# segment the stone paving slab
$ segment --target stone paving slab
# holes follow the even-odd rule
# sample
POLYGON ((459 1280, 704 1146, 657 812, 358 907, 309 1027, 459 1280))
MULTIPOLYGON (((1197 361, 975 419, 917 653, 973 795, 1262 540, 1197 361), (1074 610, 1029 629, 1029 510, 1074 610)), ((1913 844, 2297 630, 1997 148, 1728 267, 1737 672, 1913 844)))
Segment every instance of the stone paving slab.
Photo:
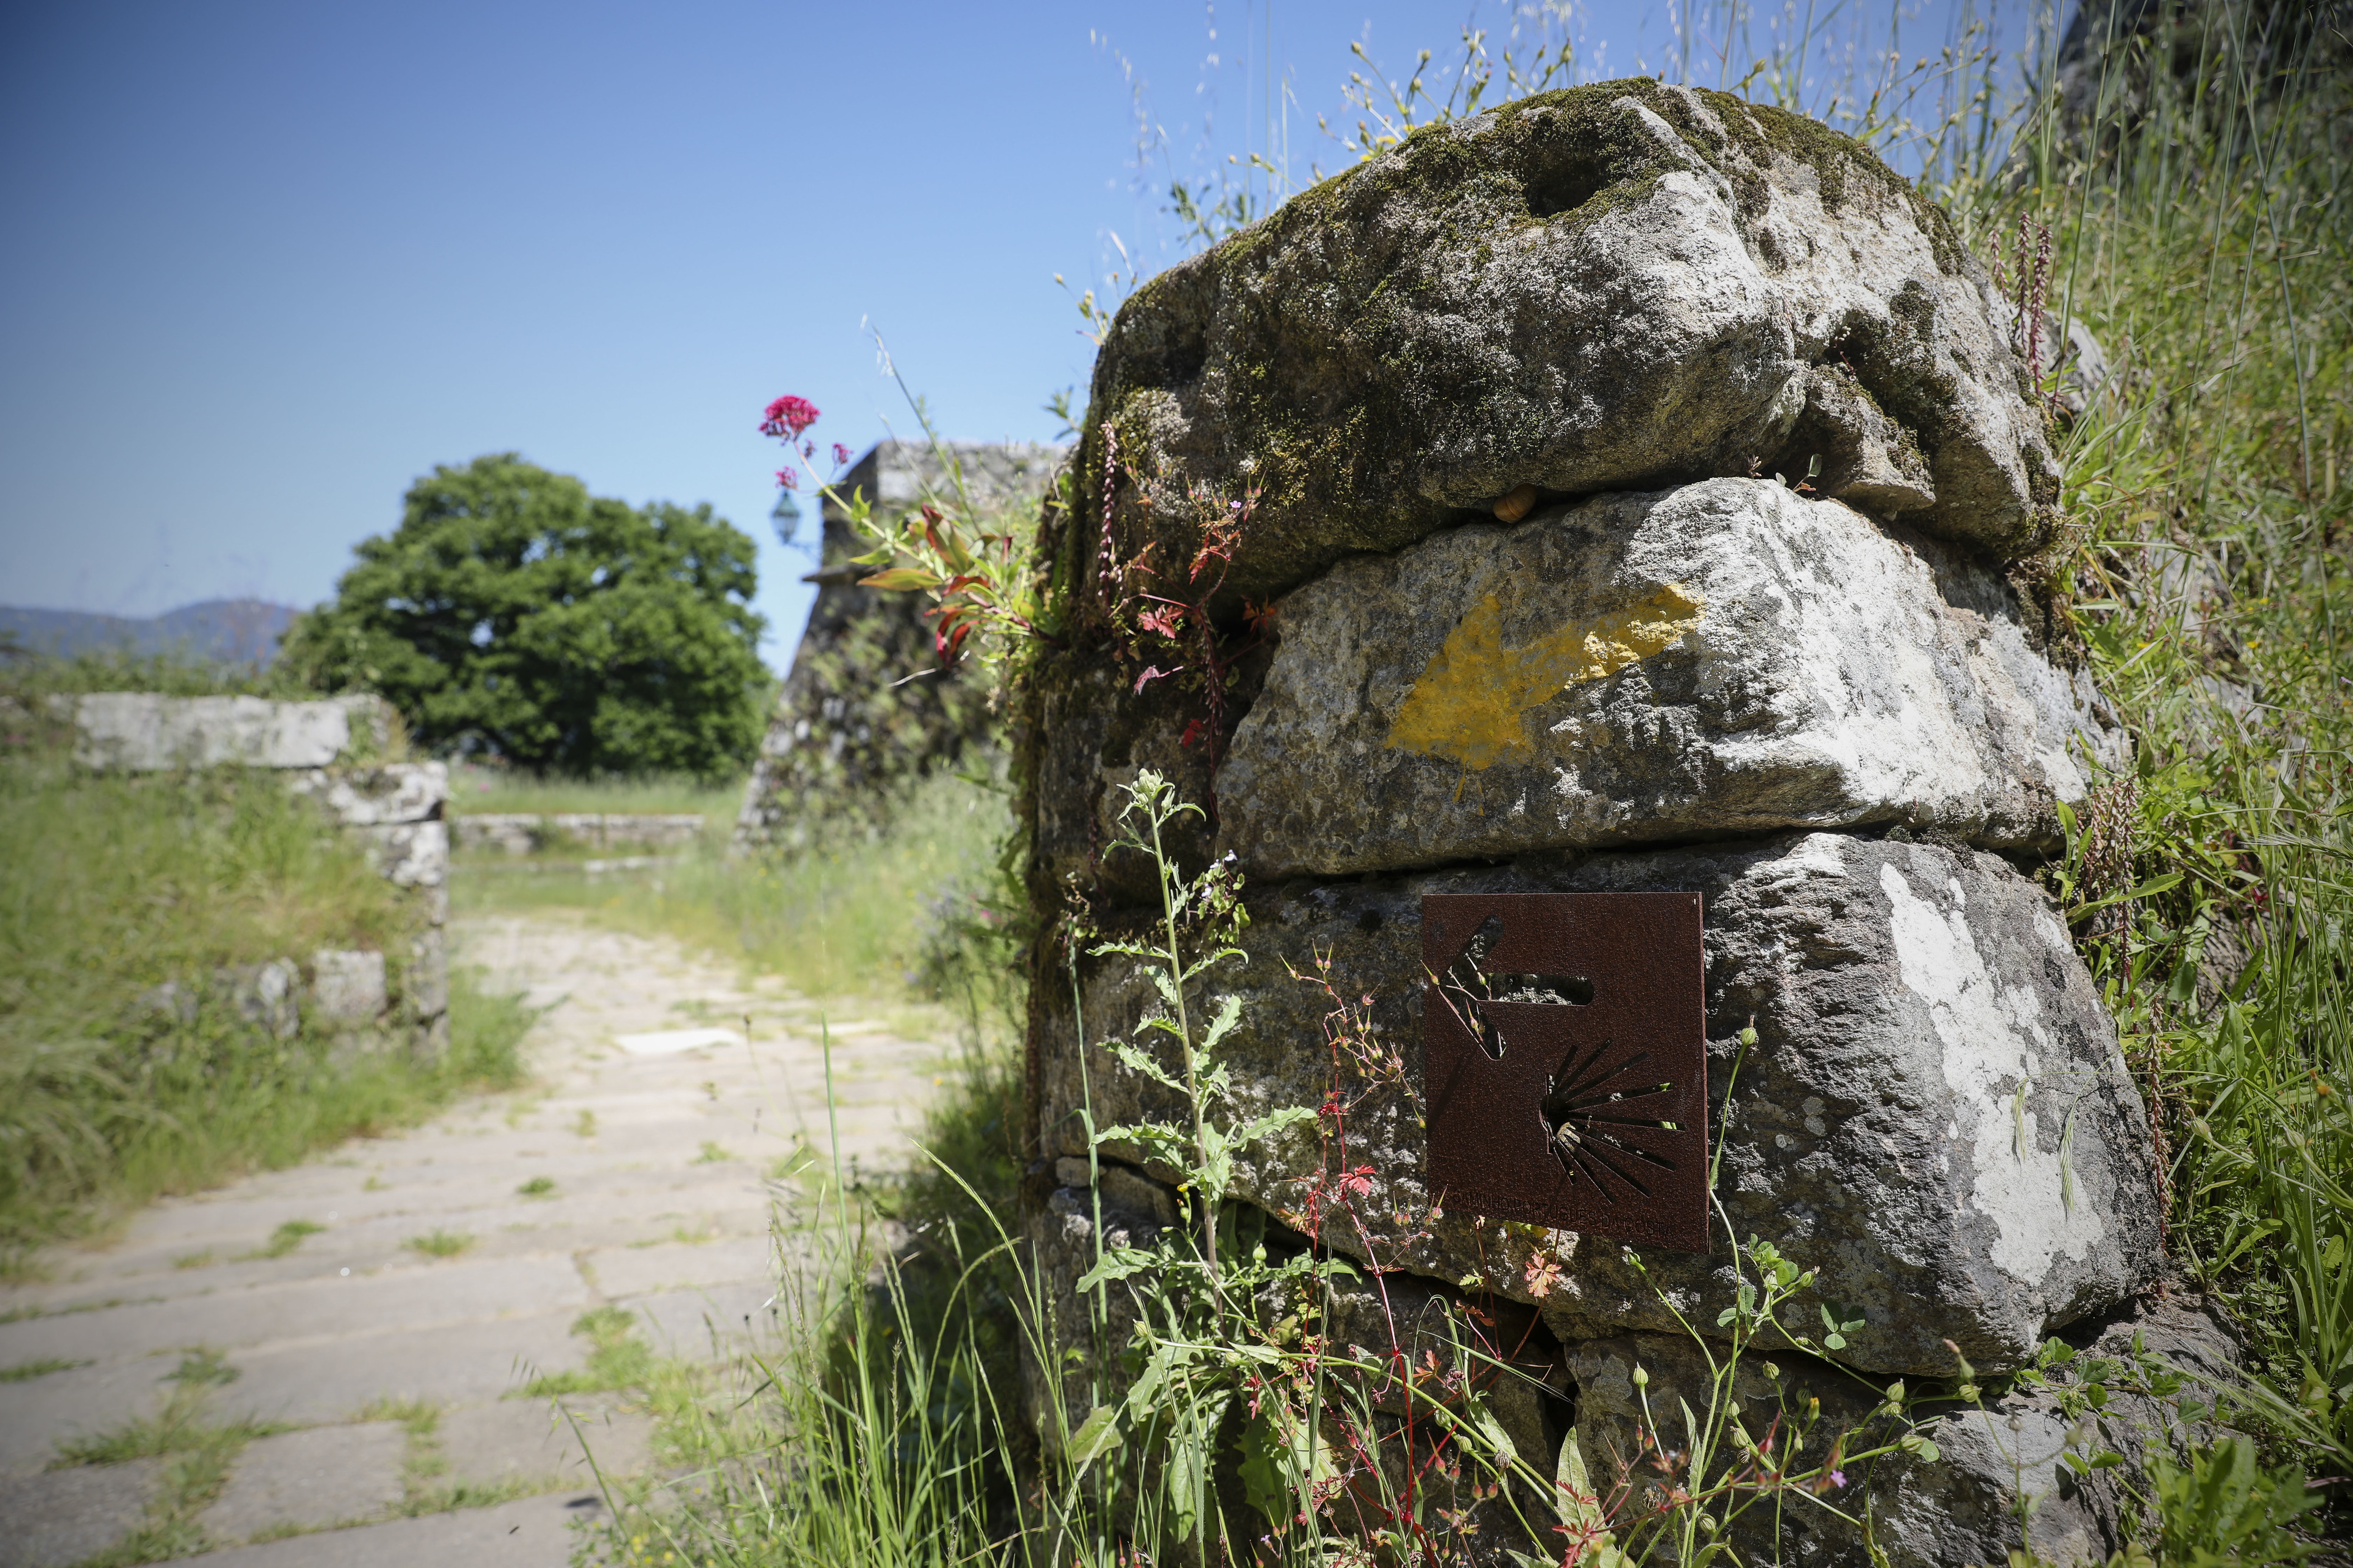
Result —
POLYGON ((447 1468, 440 1480, 497 1482, 545 1477, 574 1489, 595 1489, 599 1471, 608 1481, 630 1477, 643 1469, 649 1457, 654 1423, 648 1414, 573 1404, 568 1420, 544 1401, 511 1400, 452 1412, 442 1416, 437 1435, 447 1468))
POLYGON ((21 1383, 0 1384, 0 1476, 37 1472, 58 1458, 58 1441, 110 1430, 147 1412, 159 1396, 160 1380, 177 1364, 169 1359, 145 1359, 59 1372, 21 1383))
POLYGON ((775 1310, 768 1304, 777 1292, 774 1280, 763 1280, 623 1298, 617 1303, 638 1316, 640 1336, 659 1350, 688 1359, 712 1356, 713 1331, 740 1343, 751 1333, 772 1337, 776 1328, 775 1310))
POLYGON ((394 1266, 378 1274, 323 1279, 0 1324, 0 1364, 46 1358, 98 1360, 195 1345, 229 1349, 311 1333, 346 1332, 465 1320, 474 1316, 591 1304, 577 1271, 566 1258, 530 1257, 394 1266))
POLYGON ((596 1285, 608 1297, 770 1279, 770 1242, 763 1235, 701 1243, 672 1243, 598 1253, 594 1261, 596 1285))
POLYGON ((578 1312, 568 1309, 533 1316, 268 1347, 240 1354, 235 1362, 244 1375, 214 1394, 214 1408, 225 1415, 307 1423, 348 1420, 379 1398, 472 1403, 496 1399, 538 1373, 578 1367, 590 1347, 569 1332, 578 1312))
POLYGON ((259 1439, 247 1446, 219 1499, 200 1518, 208 1539, 242 1542, 263 1531, 287 1528, 310 1529, 380 1517, 403 1500, 402 1472, 407 1440, 405 1429, 395 1422, 374 1422, 361 1425, 317 1427, 259 1439))
POLYGON ((167 1293, 174 1297, 339 1277, 338 1268, 350 1266, 355 1274, 417 1264, 405 1244, 409 1237, 447 1224, 452 1197, 464 1200, 467 1228, 483 1242, 469 1257, 494 1256, 503 1233, 519 1226, 539 1231, 589 1225, 600 1228, 638 1223, 655 1235, 663 1218, 690 1213, 723 1215, 750 1232, 765 1228, 763 1216, 741 1212, 762 1192, 755 1174, 744 1162, 622 1173, 590 1152, 569 1162, 505 1160, 477 1166, 460 1177, 427 1185, 405 1181, 396 1198, 369 1211, 331 1210, 311 1203, 286 1215, 326 1226, 289 1255, 274 1258, 239 1256, 259 1249, 280 1220, 125 1250, 37 1302, 49 1312, 130 1295, 121 1286, 136 1280, 147 1287, 137 1294, 167 1293), (546 1198, 523 1198, 515 1189, 543 1173, 559 1184, 546 1198), (177 1268, 174 1260, 207 1255, 209 1260, 177 1268))
POLYGON ((105 1550, 140 1524, 164 1461, 147 1458, 115 1466, 82 1467, 0 1479, 0 1568, 60 1568, 105 1550))
MULTIPOLYGON (((215 1552, 206 1562, 302 1564, 565 1563, 570 1501, 596 1489, 581 1474, 578 1434, 549 1426, 545 1400, 513 1397, 534 1374, 582 1367, 592 1347, 571 1329, 588 1308, 623 1305, 659 1352, 700 1359, 733 1354, 749 1319, 773 1332, 778 1272, 807 1268, 806 1239, 785 1232, 789 1258, 772 1258, 771 1205, 797 1189, 765 1179, 781 1161, 834 1161, 816 1009, 657 942, 533 918, 461 926, 459 961, 488 964, 491 990, 527 989, 553 1007, 525 1043, 535 1080, 522 1091, 461 1101, 427 1125, 399 1135, 353 1142, 318 1160, 149 1206, 104 1243, 51 1250, 46 1280, 1 1288, 0 1367, 51 1357, 94 1363, 0 1387, 0 1476, 59 1497, 96 1497, 97 1518, 137 1521, 151 1472, 121 1468, 41 1473, 61 1437, 104 1432, 153 1413, 175 1386, 160 1381, 197 1347, 223 1353, 234 1379, 206 1391, 205 1421, 256 1417, 306 1428, 249 1444, 205 1523, 216 1540, 382 1512, 397 1496, 406 1434, 388 1420, 354 1425, 378 1400, 425 1400, 442 1410, 443 1483, 543 1479, 566 1489, 526 1504, 341 1529, 215 1552), (753 1014, 750 1046, 658 1058, 623 1057, 614 1035, 709 1023, 735 1027, 753 1014), (437 1228, 472 1238, 459 1257, 433 1260, 404 1244, 437 1228), (259 1256, 281 1224, 322 1225, 280 1258, 259 1256), (542 1173, 555 1184, 544 1198, 516 1190, 542 1173)), ((844 1165, 898 1166, 942 1070, 936 1047, 866 1018, 836 1032, 831 1100, 844 1165)), ((646 1462, 651 1423, 597 1396, 588 1441, 599 1465, 634 1470, 646 1462)))
POLYGON ((212 1568, 566 1568, 575 1539, 575 1523, 606 1518, 600 1506, 568 1507, 581 1495, 558 1492, 488 1508, 401 1519, 380 1524, 318 1533, 209 1553, 189 1560, 212 1568))

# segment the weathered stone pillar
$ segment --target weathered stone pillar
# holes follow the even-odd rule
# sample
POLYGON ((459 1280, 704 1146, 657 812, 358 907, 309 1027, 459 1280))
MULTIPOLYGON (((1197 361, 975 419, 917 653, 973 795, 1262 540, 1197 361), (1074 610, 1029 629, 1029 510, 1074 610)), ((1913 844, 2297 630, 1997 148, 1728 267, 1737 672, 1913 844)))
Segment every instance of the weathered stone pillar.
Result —
MULTIPOLYGON (((2150 1128, 2113 1026, 2051 900, 2021 869, 2062 846, 2055 811, 2126 754, 2118 726, 2011 566, 2047 541, 2058 479, 2045 428, 1989 281, 1940 213, 1862 147, 1799 117, 1639 79, 1548 94, 1418 134, 1145 285, 1126 304, 1098 363, 1073 494, 1102 509, 1059 521, 1043 547, 1076 636, 1038 665, 1023 717, 1032 901, 1050 933, 1077 897, 1107 926, 1134 918, 1152 884, 1131 857, 1106 856, 1124 784, 1152 767, 1213 814, 1176 845, 1190 869, 1230 855, 1248 881, 1247 959, 1208 987, 1241 995, 1235 1116, 1324 1098, 1328 995, 1292 977, 1328 957, 1332 983, 1405 1058, 1407 1085, 1357 1102, 1348 1133, 1374 1184, 1324 1246, 1402 1270, 1396 1288, 1530 1320, 1552 1413, 1523 1412, 1523 1451, 1573 1426, 1588 1458, 1631 1449, 1635 1361, 1670 1413, 1702 1363, 1676 1316, 1711 1335, 1737 1288, 1731 1242, 1759 1236, 1819 1277, 1799 1310, 1841 1312, 1850 1375, 1811 1366, 1826 1405, 1866 1415, 1884 1382, 2015 1370, 2052 1333, 2113 1334, 2161 1267, 2150 1128), (1422 897, 1495 891, 1699 893, 1711 1095, 1724 1142, 1711 1254, 1644 1251, 1645 1278, 1618 1242, 1458 1212, 1425 1179, 1422 897), (1202 546, 1200 489, 1249 503, 1213 598, 1227 681, 1143 677, 1142 658, 1106 625, 1104 563, 1192 561, 1202 546)), ((1180 1116, 1175 1096, 1099 1049, 1159 1005, 1143 975, 1082 963, 1077 1019, 1060 948, 1042 942, 1029 1040, 1039 1172, 1029 1231, 1063 1298, 1093 1247, 1081 1095, 1099 1126, 1180 1116)), ((1879 1478, 1880 1542, 1902 1563, 2002 1561, 2012 1462, 1959 1414, 1942 1423, 1943 1459, 1879 1478)), ((2105 1554, 2116 1494, 2059 1486, 2053 1409, 2022 1394, 1997 1411, 2044 1500, 2033 1539, 2057 1556, 2105 1554)), ((1230 1194, 1282 1221, 1323 1153, 1312 1125, 1252 1150, 1230 1194)), ((1169 1223, 1168 1172, 1114 1146, 1103 1226, 1135 1233, 1169 1223)), ((1854 1561, 1855 1540, 1799 1525, 1798 1555, 1854 1561)))

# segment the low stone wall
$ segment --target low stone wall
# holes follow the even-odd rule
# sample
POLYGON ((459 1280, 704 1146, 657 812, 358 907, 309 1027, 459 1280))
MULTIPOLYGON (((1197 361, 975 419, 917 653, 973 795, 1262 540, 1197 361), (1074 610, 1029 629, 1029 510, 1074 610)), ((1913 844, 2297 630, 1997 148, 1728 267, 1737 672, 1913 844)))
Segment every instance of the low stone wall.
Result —
POLYGON ((240 765, 278 769, 325 768, 354 753, 380 752, 389 742, 390 710, 376 697, 354 696, 307 702, 282 702, 250 697, 173 698, 150 692, 92 693, 70 699, 77 731, 76 760, 85 766, 149 772, 187 766, 240 765))
MULTIPOLYGON (((314 800, 339 829, 362 840, 375 869, 419 904, 423 923, 392 987, 384 952, 328 950, 214 976, 248 1018, 290 1038, 302 1008, 356 1052, 403 1040, 420 1056, 438 1058, 448 1038, 447 768, 439 762, 379 762, 392 731, 392 711, 376 698, 363 696, 309 702, 281 702, 252 698, 174 698, 147 693, 101 693, 72 698, 77 760, 86 766, 136 771, 229 765, 282 771, 292 791, 314 800)), ((194 989, 175 984, 159 988, 150 1003, 166 1009, 194 1005, 194 989)))
POLYGON ((692 843, 703 831, 704 820, 700 814, 596 814, 593 813, 494 814, 469 813, 454 816, 451 823, 456 848, 470 850, 500 850, 511 855, 528 855, 561 839, 600 849, 616 847, 673 848, 692 843))

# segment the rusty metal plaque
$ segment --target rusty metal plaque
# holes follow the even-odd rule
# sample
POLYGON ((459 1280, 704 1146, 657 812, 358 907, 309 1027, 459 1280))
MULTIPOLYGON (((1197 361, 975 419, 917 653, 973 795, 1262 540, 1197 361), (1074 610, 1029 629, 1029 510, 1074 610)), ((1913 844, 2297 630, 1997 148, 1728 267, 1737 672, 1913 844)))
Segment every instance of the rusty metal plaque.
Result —
POLYGON ((1707 1198, 1708 1120, 1700 894, 1682 893, 1430 895, 1421 900, 1429 1184, 1447 1209, 1694 1252, 1710 1250, 1707 1198))

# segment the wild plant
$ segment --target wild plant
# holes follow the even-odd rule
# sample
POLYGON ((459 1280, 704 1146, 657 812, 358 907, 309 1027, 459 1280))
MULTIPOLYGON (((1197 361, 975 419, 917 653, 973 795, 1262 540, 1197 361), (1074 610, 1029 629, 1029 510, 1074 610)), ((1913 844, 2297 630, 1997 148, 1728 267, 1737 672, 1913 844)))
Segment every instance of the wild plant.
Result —
POLYGON ((1124 1391, 1100 1399, 1061 1443, 1074 1484, 1093 1468, 1116 1468, 1129 1497, 1124 1529, 1138 1542, 1211 1542, 1230 1560, 1255 1537, 1284 1560, 1318 1560, 1329 1542, 1350 1542, 1381 1561, 1454 1561, 1481 1530, 1509 1530, 1532 1543, 1565 1535, 1570 1561, 1663 1552, 1683 1562, 1736 1529, 1773 1534, 1783 1510, 1817 1508, 1864 1533, 1862 1478, 1887 1455, 1937 1456, 1901 1382, 1873 1395, 1858 1419, 1837 1424, 1765 1361, 1777 1413, 1759 1429, 1742 1410, 1761 1352, 1805 1357, 1820 1377, 1853 1382, 1835 1365, 1852 1323, 1820 1307, 1823 1328, 1810 1330, 1788 1309, 1816 1279, 1756 1237, 1736 1249, 1745 1280, 1708 1336, 1676 1312, 1705 1373, 1665 1412, 1650 1409, 1645 1371, 1634 1374, 1643 1411, 1633 1454, 1612 1454, 1602 1479, 1571 1432, 1547 1474, 1514 1442, 1493 1404, 1502 1384, 1536 1376, 1490 1301, 1444 1300, 1436 1312, 1401 1313, 1395 1289, 1428 1288, 1400 1272, 1398 1258, 1441 1215, 1403 1215, 1408 1234, 1383 1237, 1361 1211, 1380 1173, 1350 1154, 1348 1118, 1369 1092, 1413 1092, 1403 1056, 1368 1026, 1368 997, 1351 1004, 1333 988, 1327 958, 1301 978, 1326 992, 1327 1090, 1318 1106, 1248 1107, 1223 1048, 1244 1018, 1239 994, 1211 997, 1216 975, 1243 957, 1241 885, 1227 862, 1187 879, 1169 849, 1166 829, 1198 809, 1148 769, 1127 786, 1114 847, 1150 862, 1160 909, 1150 935, 1084 938, 1090 957, 1128 961, 1152 984, 1152 1001, 1132 1037, 1098 1045, 1131 1074, 1159 1087, 1178 1110, 1173 1118, 1098 1127, 1083 1110, 1092 1171, 1113 1151, 1175 1175, 1181 1218, 1147 1240, 1106 1246, 1097 1199, 1095 1262, 1074 1289, 1092 1300, 1093 1325, 1132 1321, 1124 1391), (1320 1154, 1282 1234, 1256 1206, 1229 1197, 1236 1156, 1312 1121, 1320 1154), (1236 1517, 1217 1483, 1219 1453, 1239 1453, 1232 1488, 1250 1508, 1236 1517), (1363 1300, 1368 1318, 1342 1311, 1341 1291, 1363 1300), (1371 1326, 1371 1348, 1338 1336, 1371 1326))
POLYGON ((1092 1409, 1070 1439, 1076 1477, 1118 1448, 1140 1457, 1155 1446, 1166 1456, 1163 1476, 1170 1534, 1181 1542, 1209 1527, 1231 1557, 1230 1526, 1211 1499, 1213 1460, 1227 1417, 1251 1377, 1279 1361, 1257 1330, 1251 1309, 1260 1291, 1332 1264, 1303 1254, 1280 1262, 1271 1259, 1253 1211, 1227 1200, 1235 1154, 1315 1115, 1306 1107, 1283 1107, 1235 1121, 1232 1070, 1219 1048, 1240 1020, 1241 998, 1229 993, 1208 1009, 1200 983, 1212 971, 1243 955, 1235 942, 1245 921, 1238 877, 1223 863, 1187 881, 1163 841, 1170 822, 1201 808, 1176 799, 1166 780, 1147 769, 1129 786, 1113 847, 1150 858, 1160 905, 1158 930, 1150 939, 1105 939, 1089 948, 1091 956, 1129 958, 1152 982, 1158 1005, 1138 1026, 1145 1041, 1113 1040, 1103 1047, 1129 1070, 1180 1097, 1187 1119, 1086 1129, 1091 1151, 1132 1145, 1148 1161, 1176 1172, 1184 1223, 1163 1229, 1153 1246, 1099 1248, 1097 1261, 1074 1287, 1082 1295, 1127 1287, 1136 1308, 1140 1360, 1123 1402, 1092 1409))
MULTIPOLYGON (((384 952, 395 976, 425 918, 420 905, 365 868, 364 851, 274 777, 229 768, 125 776, 81 770, 47 699, 117 667, 16 665, 0 683, 0 862, 10 896, 0 903, 0 1266, 16 1264, 46 1241, 86 1229, 117 1207, 207 1184, 245 1165, 288 1163, 326 1142, 418 1120, 469 1084, 512 1082, 520 1070, 515 1049, 533 1016, 517 999, 485 997, 468 971, 452 977, 452 1047, 437 1064, 391 1051, 338 1067, 328 1028, 266 1011, 243 975, 327 948, 384 952)), ((204 672, 183 670, 175 685, 197 687, 204 672)))

